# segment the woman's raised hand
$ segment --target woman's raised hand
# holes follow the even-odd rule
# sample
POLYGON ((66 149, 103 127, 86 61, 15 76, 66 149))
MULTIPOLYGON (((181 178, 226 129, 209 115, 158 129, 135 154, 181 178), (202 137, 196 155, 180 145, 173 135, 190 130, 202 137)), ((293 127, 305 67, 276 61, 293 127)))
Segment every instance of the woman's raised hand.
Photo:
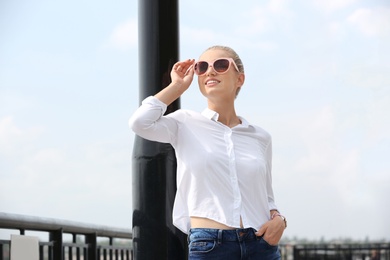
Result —
POLYGON ((170 74, 171 78, 171 83, 155 95, 156 98, 168 105, 181 96, 189 87, 193 79, 194 73, 194 59, 189 59, 184 61, 180 61, 174 64, 170 74))
POLYGON ((189 87, 193 79, 194 73, 194 59, 187 59, 189 60, 181 61, 175 63, 171 71, 171 77, 172 83, 181 85, 181 86, 185 91, 189 87))

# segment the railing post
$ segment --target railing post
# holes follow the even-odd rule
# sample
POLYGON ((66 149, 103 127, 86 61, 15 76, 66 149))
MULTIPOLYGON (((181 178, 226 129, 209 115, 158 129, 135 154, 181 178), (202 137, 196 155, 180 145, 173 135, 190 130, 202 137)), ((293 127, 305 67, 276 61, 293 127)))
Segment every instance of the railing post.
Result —
POLYGON ((87 260, 96 260, 98 259, 97 254, 97 237, 96 233, 91 233, 93 234, 88 234, 85 236, 86 242, 86 243, 88 246, 88 251, 87 249, 88 255, 87 260))
MULTIPOLYGON (((137 136, 135 140, 133 156, 133 251, 135 260, 150 260, 159 259, 179 260, 186 259, 187 250, 186 245, 186 236, 172 225, 172 213, 173 203, 176 192, 176 162, 175 153, 171 145, 148 141, 137 136), (158 237, 158 243, 156 243, 156 237, 158 237)), ((139 92, 140 101, 148 96, 153 95, 170 84, 170 71, 174 63, 178 61, 179 54, 178 19, 178 0, 139 0, 139 57, 140 85, 139 92)), ((168 107, 167 114, 179 108, 179 99, 168 107)))
POLYGON ((50 233, 49 238, 53 243, 53 259, 58 260, 62 260, 64 256, 63 243, 63 230, 62 228, 54 231, 52 231, 50 233))
MULTIPOLYGON (((110 259, 113 259, 113 249, 110 249, 109 252, 110 259)), ((113 239, 111 236, 109 239, 109 245, 112 246, 113 246, 113 239)))

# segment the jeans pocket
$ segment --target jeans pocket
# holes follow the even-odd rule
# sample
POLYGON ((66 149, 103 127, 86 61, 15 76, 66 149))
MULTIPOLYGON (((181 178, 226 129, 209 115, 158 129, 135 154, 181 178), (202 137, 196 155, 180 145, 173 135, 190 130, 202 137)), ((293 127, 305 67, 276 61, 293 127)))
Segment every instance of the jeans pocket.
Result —
POLYGON ((210 252, 215 248, 216 242, 213 240, 193 240, 195 241, 191 241, 189 245, 189 250, 190 254, 206 253, 210 252))
POLYGON ((265 240, 264 237, 261 237, 261 241, 263 241, 265 245, 272 248, 277 247, 278 247, 278 244, 274 245, 272 245, 265 240))

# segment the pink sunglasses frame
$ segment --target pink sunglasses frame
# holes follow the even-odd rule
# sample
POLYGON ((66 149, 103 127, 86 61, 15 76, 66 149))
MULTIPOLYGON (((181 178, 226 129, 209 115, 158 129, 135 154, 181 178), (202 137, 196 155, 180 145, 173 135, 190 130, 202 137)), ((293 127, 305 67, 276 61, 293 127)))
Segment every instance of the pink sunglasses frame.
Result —
POLYGON ((222 57, 222 58, 215 59, 215 60, 209 63, 210 62, 204 61, 199 61, 194 64, 194 70, 196 75, 200 76, 204 75, 207 71, 209 67, 212 67, 215 72, 215 73, 219 74, 223 74, 227 72, 230 68, 231 64, 233 64, 235 69, 239 72, 239 70, 234 60, 235 59, 230 58, 226 58, 222 57), (229 67, 223 72, 219 72, 214 69, 214 63, 219 60, 223 60, 224 59, 229 61, 229 67), (200 63, 201 62, 206 62, 208 64, 208 68, 207 69, 204 73, 200 74, 198 74, 197 70, 195 68, 198 63, 200 63))

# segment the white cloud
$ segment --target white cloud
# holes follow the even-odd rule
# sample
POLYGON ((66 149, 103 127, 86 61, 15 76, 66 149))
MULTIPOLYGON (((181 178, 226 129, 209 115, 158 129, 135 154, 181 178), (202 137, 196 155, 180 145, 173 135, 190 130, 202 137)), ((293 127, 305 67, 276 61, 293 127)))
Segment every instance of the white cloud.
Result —
POLYGON ((240 26, 242 27, 238 30, 241 31, 245 34, 259 34, 264 33, 270 30, 271 30, 272 24, 268 16, 268 11, 266 8, 262 7, 256 7, 249 11, 249 16, 245 17, 251 21, 246 22, 244 26, 240 26))
POLYGON ((390 8, 381 7, 379 8, 372 8, 374 9, 366 8, 360 8, 353 12, 347 19, 350 24, 354 26, 362 33, 367 36, 390 36, 390 8))
POLYGON ((183 44, 191 46, 196 45, 207 45, 208 41, 210 43, 214 43, 225 37, 224 35, 207 28, 195 28, 188 26, 184 25, 180 25, 180 37, 184 42, 183 44))
POLYGON ((14 118, 11 116, 7 116, 0 119, 0 155, 6 156, 7 159, 12 158, 16 154, 22 154, 26 152, 31 148, 30 146, 31 142, 35 140, 45 132, 44 127, 40 126, 29 127, 24 129, 16 125, 14 118))
MULTIPOLYGON (((328 105, 321 107, 313 107, 305 111, 287 111, 282 114, 272 114, 272 122, 278 117, 276 124, 271 122, 269 129, 274 138, 274 158, 273 167, 275 191, 275 195, 280 208, 290 219, 293 224, 287 232, 286 236, 310 237, 314 234, 323 234, 328 237, 348 237, 363 238, 368 235, 373 239, 375 231, 376 238, 387 237, 387 233, 379 229, 376 225, 371 223, 364 227, 360 227, 358 223, 366 220, 370 211, 374 211, 386 203, 386 199, 390 194, 384 183, 388 183, 390 179, 388 174, 389 164, 386 156, 389 152, 388 146, 390 139, 390 118, 386 114, 390 109, 389 98, 378 93, 377 97, 368 99, 363 103, 359 103, 359 111, 350 110, 350 101, 336 105, 328 105), (307 219, 302 220, 297 211, 304 211, 308 209, 312 214, 321 215, 321 225, 315 225, 315 221, 307 219), (357 222, 344 222, 355 215, 357 222), (309 225, 316 226, 310 232, 304 228, 309 225), (342 225, 336 223, 348 223, 348 225, 342 225)), ((390 210, 385 209, 383 214, 388 217, 390 210)), ((382 223, 385 217, 377 219, 382 223)))
MULTIPOLYGON (((385 146, 390 142, 390 118, 387 111, 390 111, 390 97, 383 92, 381 94, 367 99, 364 103, 358 105, 362 107, 361 111, 351 110, 346 113, 339 112, 345 107, 352 105, 340 104, 340 107, 332 106, 326 106, 305 116, 304 122, 300 121, 306 126, 300 129, 300 133, 297 137, 301 142, 304 151, 296 162, 294 167, 295 171, 305 175, 317 174, 321 177, 330 178, 331 182, 348 201, 359 193, 358 189, 354 189, 366 175, 369 169, 365 168, 375 166, 379 171, 376 175, 383 178, 389 175, 382 175, 390 164, 388 163, 384 154, 371 154, 378 151, 378 147, 385 146), (376 160, 366 157, 373 156, 376 160), (356 118, 355 113, 359 113, 356 118), (344 191, 349 189, 349 193, 344 191)), ((372 178, 375 173, 370 173, 372 178)))
POLYGON ((136 19, 130 19, 116 26, 111 34, 108 42, 108 46, 114 48, 118 49, 122 51, 125 51, 136 47, 138 43, 138 23, 136 19))
POLYGON ((327 31, 329 36, 328 39, 329 41, 333 41, 338 39, 343 35, 344 31, 343 29, 344 29, 341 23, 336 21, 332 21, 334 22, 330 22, 327 27, 327 31))
POLYGON ((342 77, 346 83, 353 86, 365 88, 370 89, 376 91, 384 90, 390 86, 390 73, 389 75, 390 68, 389 64, 382 64, 378 62, 374 62, 367 59, 363 62, 361 61, 355 64, 345 72, 345 73, 342 77))
POLYGON ((3 211, 18 214, 36 215, 40 216, 82 221, 89 223, 96 223, 114 226, 131 226, 131 167, 130 154, 131 144, 125 141, 113 141, 89 143, 85 144, 58 146, 54 143, 46 144, 45 136, 40 128, 24 127, 17 125, 12 117, 7 117, 0 120, 0 159, 1 163, 0 186, 0 202, 3 211), (103 208, 107 211, 116 212, 115 217, 111 214, 100 214, 103 208))
POLYGON ((45 167, 46 166, 50 166, 54 165, 56 167, 61 164, 65 163, 65 156, 63 152, 59 149, 55 148, 46 148, 39 150, 29 158, 28 157, 28 162, 34 165, 39 166, 45 167))
POLYGON ((322 10, 329 12, 331 12, 345 8, 351 5, 357 1, 355 0, 317 0, 315 1, 310 1, 311 3, 315 5, 322 10))
POLYGON ((291 27, 293 21, 294 15, 293 11, 289 7, 290 1, 286 0, 272 0, 266 5, 258 5, 250 6, 248 10, 244 10, 241 14, 240 20, 242 25, 236 29, 235 33, 246 35, 260 35, 265 33, 278 31, 279 33, 291 27))
POLYGON ((313 117, 303 130, 301 134, 303 142, 307 149, 307 156, 302 157, 297 163, 298 171, 310 173, 314 170, 317 172, 320 168, 322 172, 330 170, 331 165, 329 163, 334 153, 333 140, 333 134, 335 127, 335 120, 333 112, 331 107, 326 107, 319 111, 316 115, 314 119, 313 117))
POLYGON ((289 12, 288 10, 288 6, 290 1, 288 0, 271 0, 268 5, 268 10, 269 10, 273 13, 285 14, 289 12))
POLYGON ((243 32, 239 30, 233 34, 228 34, 222 33, 208 29, 203 29, 195 28, 184 25, 181 26, 181 32, 180 39, 182 46, 185 46, 185 49, 191 49, 198 48, 199 53, 197 55, 206 48, 216 44, 229 46, 236 50, 236 51, 240 53, 240 50, 248 49, 255 50, 264 50, 271 51, 277 49, 277 44, 267 40, 253 40, 250 35, 248 35, 243 32))
POLYGON ((4 145, 11 139, 15 139, 19 137, 22 133, 21 129, 20 129, 16 126, 12 117, 11 116, 7 116, 7 117, 1 119, 0 122, 0 142, 1 146, 0 147, 4 147, 4 145))
POLYGON ((259 5, 255 3, 240 5, 240 9, 234 10, 228 10, 226 15, 229 16, 229 11, 236 17, 234 20, 241 21, 228 26, 216 29, 207 25, 200 26, 196 23, 192 24, 180 24, 180 30, 181 44, 187 48, 194 46, 202 46, 202 50, 207 47, 217 44, 227 45, 232 47, 237 51, 248 49, 254 51, 260 50, 263 51, 273 51, 278 49, 278 44, 271 38, 262 36, 267 33, 272 33, 276 31, 281 32, 291 27, 291 23, 294 17, 293 13, 289 8, 290 0, 273 0, 265 5, 259 5))
POLYGON ((367 111, 366 117, 364 117, 368 130, 366 141, 366 146, 371 147, 385 143, 385 142, 390 143, 390 118, 389 114, 390 108, 390 94, 384 91, 380 91, 369 101, 366 107, 367 111))

